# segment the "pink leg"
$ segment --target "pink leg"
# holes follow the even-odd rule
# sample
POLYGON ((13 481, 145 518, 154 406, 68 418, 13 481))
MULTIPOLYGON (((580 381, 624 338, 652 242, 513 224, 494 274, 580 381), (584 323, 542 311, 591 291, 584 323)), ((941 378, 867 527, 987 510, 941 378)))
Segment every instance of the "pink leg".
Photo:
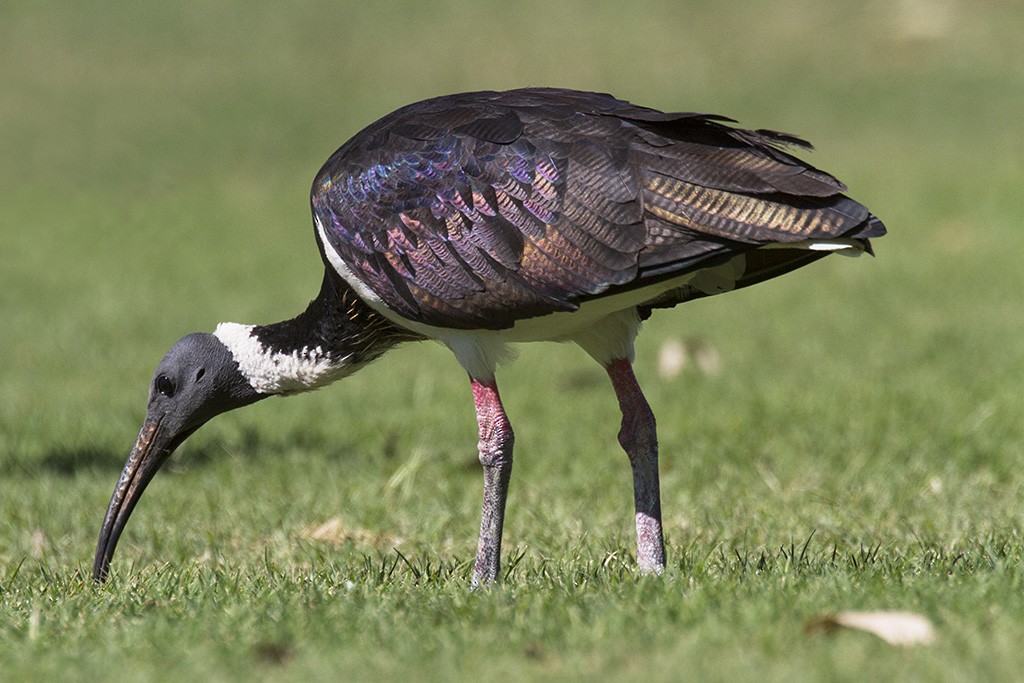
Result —
POLYGON ((512 466, 514 437, 511 425, 502 405, 495 380, 479 381, 471 377, 471 382, 479 430, 479 458, 484 470, 484 486, 481 527, 472 581, 473 586, 490 583, 497 579, 500 571, 500 552, 504 513, 512 466))
POLYGON ((618 359, 611 362, 606 369, 615 390, 623 417, 618 439, 629 458, 633 473, 637 539, 637 558, 640 571, 647 573, 659 573, 665 569, 665 554, 662 529, 656 427, 654 415, 640 388, 628 359, 618 359))

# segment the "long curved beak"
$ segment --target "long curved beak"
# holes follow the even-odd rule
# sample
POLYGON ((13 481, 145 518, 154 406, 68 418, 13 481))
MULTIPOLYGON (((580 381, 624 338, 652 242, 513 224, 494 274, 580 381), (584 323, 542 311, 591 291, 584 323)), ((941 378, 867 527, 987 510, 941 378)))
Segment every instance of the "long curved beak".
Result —
POLYGON ((100 584, 106 580, 110 563, 120 536, 132 512, 149 482, 167 459, 181 440, 161 428, 161 418, 148 417, 142 427, 135 444, 129 456, 112 495, 100 533, 93 569, 93 580, 100 584))

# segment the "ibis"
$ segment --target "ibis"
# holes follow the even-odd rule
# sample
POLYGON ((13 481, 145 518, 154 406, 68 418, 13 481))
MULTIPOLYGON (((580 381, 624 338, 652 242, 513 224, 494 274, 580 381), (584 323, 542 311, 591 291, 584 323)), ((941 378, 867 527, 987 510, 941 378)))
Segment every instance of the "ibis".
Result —
POLYGON ((499 578, 502 531, 513 461, 514 432, 501 400, 495 373, 514 343, 542 341, 574 342, 605 369, 623 415, 618 440, 632 468, 638 570, 656 574, 665 568, 655 417, 633 372, 635 336, 654 310, 737 289, 779 276, 830 254, 871 254, 870 239, 886 234, 882 222, 845 193, 845 184, 794 156, 795 148, 811 148, 802 138, 776 131, 742 129, 728 117, 698 113, 666 113, 601 94, 560 89, 533 88, 499 92, 473 92, 440 97, 405 106, 365 128, 333 153, 315 177, 311 191, 313 233, 325 270, 319 294, 299 316, 273 324, 220 323, 212 333, 191 333, 175 343, 159 363, 150 385, 146 417, 113 493, 101 529, 93 570, 95 581, 105 580, 119 538, 149 482, 178 446, 214 416, 264 399, 315 390, 358 371, 400 343, 431 339, 447 346, 468 375, 478 423, 478 455, 483 473, 482 516, 472 582, 483 585, 499 578))

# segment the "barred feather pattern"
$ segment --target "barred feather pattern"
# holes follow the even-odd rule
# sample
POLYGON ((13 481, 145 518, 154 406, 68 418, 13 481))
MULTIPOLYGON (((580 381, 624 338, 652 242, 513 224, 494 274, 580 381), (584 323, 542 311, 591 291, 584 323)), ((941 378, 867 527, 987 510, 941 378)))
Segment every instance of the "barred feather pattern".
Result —
MULTIPOLYGON (((885 227, 864 206, 845 196, 843 183, 791 155, 785 147, 811 147, 804 140, 780 132, 734 128, 725 117, 693 113, 662 113, 599 94, 552 89, 456 94, 410 105, 369 126, 334 153, 314 179, 311 206, 329 244, 356 278, 397 315, 425 324, 456 329, 502 329, 521 319, 575 309, 586 300, 679 276, 765 246, 841 237, 865 240, 885 234, 885 227)), ((796 249, 777 249, 761 272, 748 271, 737 287, 773 277, 812 260, 796 249)), ((650 305, 672 305, 697 294, 680 291, 650 305)))

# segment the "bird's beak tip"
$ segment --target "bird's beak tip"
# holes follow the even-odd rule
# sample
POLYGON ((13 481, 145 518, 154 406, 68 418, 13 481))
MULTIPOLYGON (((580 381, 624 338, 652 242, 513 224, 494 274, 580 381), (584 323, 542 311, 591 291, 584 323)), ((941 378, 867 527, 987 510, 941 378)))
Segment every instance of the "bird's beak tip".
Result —
POLYGON ((161 418, 148 416, 141 429, 111 497, 100 533, 92 573, 93 582, 98 585, 103 584, 108 576, 109 566, 120 536, 134 508, 150 480, 173 450, 170 437, 161 427, 161 418))

